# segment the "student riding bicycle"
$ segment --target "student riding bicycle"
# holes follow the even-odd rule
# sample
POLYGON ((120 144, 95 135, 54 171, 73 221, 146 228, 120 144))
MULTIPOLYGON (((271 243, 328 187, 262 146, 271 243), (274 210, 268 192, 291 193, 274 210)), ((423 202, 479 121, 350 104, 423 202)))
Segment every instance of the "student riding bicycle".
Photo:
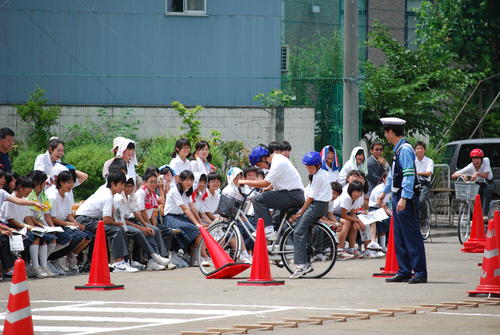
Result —
POLYGON ((460 170, 452 174, 451 178, 456 179, 461 176, 466 178, 468 180, 474 181, 480 185, 479 192, 482 202, 483 216, 487 216, 489 211, 490 203, 495 189, 495 185, 491 168, 489 158, 485 157, 483 150, 476 148, 470 151, 470 157, 472 162, 460 170))

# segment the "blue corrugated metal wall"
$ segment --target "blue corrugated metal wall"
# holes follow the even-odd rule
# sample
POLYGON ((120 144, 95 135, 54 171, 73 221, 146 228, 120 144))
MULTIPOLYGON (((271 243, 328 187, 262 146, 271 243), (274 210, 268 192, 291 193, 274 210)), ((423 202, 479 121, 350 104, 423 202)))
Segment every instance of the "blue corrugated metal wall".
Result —
POLYGON ((280 87, 280 44, 281 0, 207 0, 207 17, 165 16, 165 0, 9 0, 0 10, 0 103, 19 103, 25 101, 28 93, 38 84, 46 90, 51 103, 91 104, 156 105, 178 100, 188 105, 223 106, 251 105, 254 95, 280 87))

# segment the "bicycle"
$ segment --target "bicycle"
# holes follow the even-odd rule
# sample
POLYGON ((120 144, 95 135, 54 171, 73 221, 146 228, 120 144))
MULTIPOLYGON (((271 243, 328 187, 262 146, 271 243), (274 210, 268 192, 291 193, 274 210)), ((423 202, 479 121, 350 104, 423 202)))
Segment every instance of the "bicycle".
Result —
POLYGON ((455 183, 455 195, 456 199, 460 201, 458 209, 458 222, 457 229, 459 241, 462 245, 469 238, 471 225, 472 199, 473 201, 479 190, 480 185, 473 181, 468 181, 461 177, 455 183))
MULTIPOLYGON (((221 202, 219 206, 218 213, 222 216, 221 220, 212 223, 207 230, 229 255, 233 259, 237 260, 242 250, 243 233, 255 243, 255 228, 251 221, 245 214, 245 209, 252 191, 246 195, 240 190, 244 201, 239 201, 233 198, 221 196, 221 202)), ((307 255, 314 270, 304 277, 308 278, 321 278, 331 270, 336 262, 338 241, 336 234, 329 226, 324 223, 317 221, 310 226, 307 243, 307 255)), ((294 245, 293 240, 294 224, 287 221, 298 211, 298 207, 285 210, 283 218, 276 233, 277 238, 267 243, 268 253, 271 262, 280 267, 284 267, 291 275, 294 271, 294 245)), ((215 270, 212 264, 208 266, 199 266, 201 272, 205 275, 215 270)), ((203 240, 198 247, 198 257, 202 257, 200 252, 206 248, 203 240)), ((210 256, 207 249, 208 258, 210 256)))
POLYGON ((432 212, 431 204, 430 199, 426 198, 423 205, 420 205, 421 207, 419 214, 419 224, 420 230, 423 240, 427 240, 429 238, 431 230, 432 212))

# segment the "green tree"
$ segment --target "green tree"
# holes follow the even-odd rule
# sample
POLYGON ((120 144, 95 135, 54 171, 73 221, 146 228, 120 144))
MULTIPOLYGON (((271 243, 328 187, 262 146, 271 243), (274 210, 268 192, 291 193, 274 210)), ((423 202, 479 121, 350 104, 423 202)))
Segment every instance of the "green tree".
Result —
POLYGON ((192 145, 196 142, 201 138, 201 131, 200 129, 201 125, 201 121, 197 119, 197 116, 200 111, 204 109, 202 106, 198 105, 190 109, 186 107, 181 103, 177 101, 173 101, 171 104, 173 108, 177 111, 179 115, 182 119, 182 124, 180 130, 185 132, 180 136, 182 136, 188 139, 192 145))
POLYGON ((49 138, 54 135, 51 131, 51 127, 57 124, 57 121, 60 115, 61 108, 57 106, 44 107, 49 100, 43 97, 46 91, 36 85, 34 92, 30 93, 28 101, 23 105, 16 105, 17 113, 22 120, 29 126, 31 131, 28 137, 29 145, 39 151, 47 149, 49 138))

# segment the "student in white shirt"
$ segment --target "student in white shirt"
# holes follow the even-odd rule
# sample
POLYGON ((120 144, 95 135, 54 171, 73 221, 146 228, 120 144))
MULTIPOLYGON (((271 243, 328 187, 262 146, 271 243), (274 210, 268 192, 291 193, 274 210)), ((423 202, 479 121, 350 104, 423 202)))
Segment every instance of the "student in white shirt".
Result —
POLYGON ((163 244, 160 230, 155 226, 147 224, 145 225, 135 219, 135 215, 141 218, 134 192, 135 186, 134 178, 128 175, 123 192, 114 195, 115 207, 115 220, 124 223, 127 235, 130 236, 149 259, 146 268, 149 270, 155 270, 174 269, 176 266, 170 264, 170 259, 160 256, 160 250, 163 246, 164 255, 168 255, 163 244))
MULTIPOLYGON (((198 266, 198 261, 196 258, 196 252, 201 240, 201 235, 198 228, 202 223, 198 215, 191 197, 193 192, 194 174, 189 170, 183 170, 179 176, 179 182, 173 187, 171 187, 167 196, 164 211, 165 217, 164 222, 166 226, 172 229, 180 229, 180 233, 175 236, 175 240, 177 243, 177 249, 183 249, 190 252, 193 266, 198 266)), ((201 259, 208 265, 211 265, 207 259, 201 259)))
POLYGON ((123 224, 114 220, 114 194, 122 192, 126 179, 123 173, 116 171, 111 171, 108 175, 107 180, 106 189, 101 191, 97 191, 84 202, 78 209, 76 213, 76 220, 88 230, 95 233, 97 229, 98 221, 102 220, 104 223, 105 234, 111 239, 111 248, 114 260, 113 268, 117 272, 135 272, 139 271, 125 262, 124 257, 128 256, 128 246, 124 229, 123 224))
POLYGON ((191 165, 191 170, 194 174, 197 173, 201 173, 207 175, 211 172, 215 172, 214 166, 210 164, 212 157, 210 153, 210 144, 206 141, 202 140, 197 142, 195 145, 194 161, 193 159, 190 163, 191 165))
POLYGON ((489 158, 486 157, 482 149, 476 148, 470 151, 471 163, 466 166, 462 169, 452 174, 451 178, 455 179, 461 176, 466 178, 467 180, 476 181, 480 186, 479 193, 481 197, 483 213, 483 216, 488 216, 490 204, 495 188, 495 184, 489 158))
MULTIPOLYGON (((387 177, 387 172, 384 172, 380 180, 378 185, 374 187, 370 195, 369 204, 369 210, 371 211, 383 208, 387 215, 390 217, 392 214, 391 210, 388 208, 387 204, 389 200, 391 194, 390 193, 384 196, 381 208, 377 202, 377 199, 384 190, 387 177)), ((390 218, 384 220, 376 223, 376 235, 379 241, 379 244, 384 252, 386 251, 387 238, 386 237, 389 231, 390 218)), ((376 241, 375 235, 372 230, 372 241, 376 241)))
POLYGON ((309 227, 316 221, 327 214, 328 204, 332 196, 330 185, 330 179, 328 174, 325 170, 321 169, 321 156, 319 152, 314 151, 305 154, 302 160, 309 174, 309 192, 307 198, 301 208, 291 219, 291 221, 297 220, 294 230, 294 263, 296 267, 294 273, 289 277, 293 279, 300 278, 313 271, 311 264, 311 260, 307 257, 307 242, 309 227))
POLYGON ((169 164, 170 168, 174 171, 175 175, 174 176, 176 184, 179 182, 179 178, 180 174, 185 170, 191 171, 191 164, 189 160, 191 148, 189 141, 184 138, 180 138, 182 139, 177 140, 175 144, 175 148, 172 154, 172 159, 169 164))
POLYGON ((194 190, 191 196, 193 202, 197 210, 201 220, 206 224, 210 224, 211 222, 210 220, 206 220, 206 216, 204 214, 204 197, 207 191, 207 177, 204 173, 194 172, 195 179, 193 187, 194 190))
POLYGON ((354 241, 358 230, 364 229, 364 224, 357 218, 356 214, 359 209, 363 207, 363 196, 364 186, 358 181, 352 181, 337 199, 330 204, 328 211, 333 213, 340 218, 342 225, 342 229, 338 235, 339 241, 339 246, 338 250, 339 254, 344 252, 344 250, 345 242, 349 234, 349 243, 351 248, 345 251, 347 253, 353 254, 354 241), (351 234, 353 237, 351 240, 351 234))
MULTIPOLYGON (((257 194, 253 197, 252 201, 257 219, 263 217, 268 238, 275 238, 275 234, 273 224, 269 210, 272 209, 285 209, 302 206, 304 202, 304 192, 302 182, 298 172, 289 159, 282 155, 274 151, 278 150, 281 151, 281 145, 275 147, 270 144, 267 149, 270 155, 262 157, 270 164, 270 169, 264 180, 240 180, 238 184, 264 189, 272 186, 273 190, 257 194)), ((277 226, 280 222, 274 222, 277 226)), ((280 216, 276 216, 278 220, 280 216)))
POLYGON ((65 147, 64 142, 56 138, 54 138, 49 141, 49 147, 47 151, 43 154, 37 155, 34 165, 34 170, 44 171, 48 176, 52 168, 57 162, 61 163, 61 160, 64 155, 64 151, 65 147))
POLYGON ((55 184, 46 190, 47 196, 51 204, 50 215, 54 225, 62 227, 65 233, 69 234, 71 241, 69 246, 61 250, 54 250, 53 254, 48 257, 52 260, 52 265, 64 273, 69 270, 78 270, 78 256, 89 244, 93 236, 92 232, 85 230, 84 226, 76 221, 72 214, 73 197, 71 193, 76 179, 69 171, 62 171, 55 176, 55 184), (68 264, 66 266, 66 259, 68 264))
POLYGON ((429 198, 431 190, 431 181, 434 168, 434 161, 425 155, 426 151, 426 145, 423 141, 418 141, 415 145, 415 151, 416 155, 415 162, 415 167, 418 180, 421 186, 419 199, 420 219, 425 221, 427 213, 425 200, 429 198))
POLYGON ((214 222, 217 218, 215 213, 218 207, 220 199, 220 187, 222 182, 222 178, 216 173, 209 173, 207 177, 208 183, 208 187, 206 192, 202 198, 203 204, 203 208, 200 212, 200 216, 202 219, 210 224, 214 222))
POLYGON ((341 170, 339 174, 339 181, 342 185, 346 185, 346 178, 349 171, 353 170, 357 170, 361 171, 367 175, 366 155, 364 149, 361 147, 355 147, 352 151, 349 159, 344 165, 341 170))
MULTIPOLYGON (((135 170, 135 166, 137 165, 136 150, 136 145, 134 141, 126 138, 118 137, 113 140, 113 147, 112 151, 114 154, 115 158, 120 158, 126 163, 127 167, 126 175, 131 176, 137 183, 137 174, 135 170)), ((104 163, 103 170, 103 176, 105 180, 110 170, 110 164, 115 159, 110 159, 104 163)))
POLYGON ((322 160, 322 166, 321 168, 327 172, 329 176, 331 182, 338 182, 339 178, 339 166, 337 154, 335 148, 331 145, 327 145, 320 152, 322 160))
MULTIPOLYGON (((23 229, 25 226, 27 229, 27 238, 23 241, 25 245, 25 251, 29 246, 29 253, 32 267, 31 269, 34 275, 38 278, 44 278, 48 277, 48 273, 42 268, 42 265, 46 268, 47 264, 40 264, 40 246, 45 245, 45 254, 42 250, 42 255, 41 260, 46 261, 46 244, 42 242, 40 237, 34 235, 31 231, 38 223, 30 215, 30 208, 25 206, 18 205, 14 202, 4 202, 2 206, 2 214, 3 220, 12 228, 19 230, 23 229)), ((16 181, 15 190, 13 194, 16 198, 25 198, 30 194, 34 187, 33 181, 29 178, 21 175, 16 181)))

